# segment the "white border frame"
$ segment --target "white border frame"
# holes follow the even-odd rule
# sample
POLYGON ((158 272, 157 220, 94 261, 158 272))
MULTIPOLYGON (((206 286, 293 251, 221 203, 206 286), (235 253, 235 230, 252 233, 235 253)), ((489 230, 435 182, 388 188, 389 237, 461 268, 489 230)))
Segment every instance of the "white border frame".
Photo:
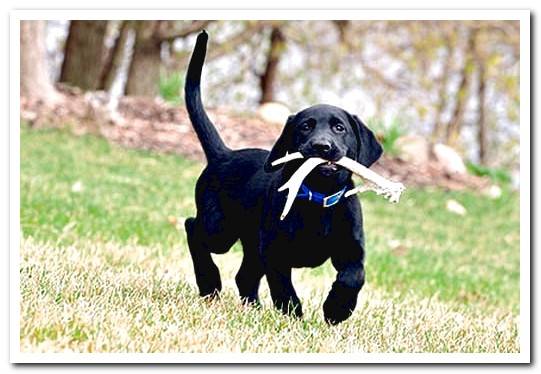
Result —
POLYGON ((210 9, 206 10, 19 10, 10 12, 10 316, 10 362, 15 363, 519 363, 530 363, 530 227, 530 156, 530 10, 365 10, 353 9, 331 10, 308 10, 304 9, 286 10, 250 10, 210 9), (65 19, 218 19, 222 20, 267 19, 302 20, 329 19, 374 20, 381 19, 404 20, 520 20, 520 228, 520 323, 519 327, 520 353, 511 354, 411 353, 322 354, 280 353, 273 354, 239 353, 220 354, 216 353, 167 353, 153 354, 129 353, 20 353, 20 286, 19 281, 20 217, 20 73, 20 20, 60 20, 65 19))

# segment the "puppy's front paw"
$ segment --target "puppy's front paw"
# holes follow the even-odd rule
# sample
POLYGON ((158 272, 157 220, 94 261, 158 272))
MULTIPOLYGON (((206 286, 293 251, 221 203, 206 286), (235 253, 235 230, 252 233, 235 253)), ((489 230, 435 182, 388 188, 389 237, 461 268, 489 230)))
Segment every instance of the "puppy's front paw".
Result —
POLYGON ((324 316, 327 323, 334 325, 342 322, 351 316, 356 306, 358 292, 359 290, 340 285, 335 284, 332 289, 323 305, 324 316))
POLYGON ((196 282, 198 286, 200 296, 209 300, 218 298, 222 288, 221 281, 217 268, 213 269, 211 268, 212 271, 204 274, 199 273, 198 275, 196 272, 196 282))
POLYGON ((261 308, 261 304, 259 298, 256 297, 245 296, 241 297, 241 304, 247 307, 253 307, 258 309, 261 308))
POLYGON ((329 305, 325 303, 323 308, 325 321, 329 324, 336 325, 344 321, 350 317, 353 313, 353 309, 348 307, 339 306, 333 305, 329 305))

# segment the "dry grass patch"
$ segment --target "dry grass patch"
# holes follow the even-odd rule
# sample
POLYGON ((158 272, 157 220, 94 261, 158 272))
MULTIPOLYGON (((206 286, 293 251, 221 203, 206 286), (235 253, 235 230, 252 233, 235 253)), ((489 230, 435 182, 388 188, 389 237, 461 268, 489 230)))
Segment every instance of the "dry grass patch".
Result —
POLYGON ((282 316, 272 308, 265 282, 262 291, 263 308, 242 307, 237 297, 233 277, 240 263, 240 253, 234 252, 216 257, 224 282, 224 291, 221 300, 209 302, 198 297, 193 281, 193 272, 186 248, 177 248, 164 252, 161 247, 81 241, 72 245, 56 247, 25 238, 21 244, 21 331, 21 352, 271 352, 519 352, 518 317, 505 308, 487 313, 413 294, 392 294, 372 287, 370 283, 362 290, 358 308, 350 320, 334 328, 322 322, 321 305, 333 279, 331 273, 304 270, 295 272, 295 282, 304 306, 305 318, 299 321, 282 316))

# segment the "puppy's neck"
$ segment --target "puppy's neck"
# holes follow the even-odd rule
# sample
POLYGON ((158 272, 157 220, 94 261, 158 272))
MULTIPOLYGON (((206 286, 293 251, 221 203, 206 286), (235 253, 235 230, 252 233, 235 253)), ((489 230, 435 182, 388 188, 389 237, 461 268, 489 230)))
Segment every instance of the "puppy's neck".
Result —
POLYGON ((342 189, 346 186, 352 183, 351 178, 351 174, 343 173, 337 173, 337 176, 324 176, 316 174, 312 174, 307 176, 303 183, 310 189, 317 192, 325 194, 333 194, 342 189))

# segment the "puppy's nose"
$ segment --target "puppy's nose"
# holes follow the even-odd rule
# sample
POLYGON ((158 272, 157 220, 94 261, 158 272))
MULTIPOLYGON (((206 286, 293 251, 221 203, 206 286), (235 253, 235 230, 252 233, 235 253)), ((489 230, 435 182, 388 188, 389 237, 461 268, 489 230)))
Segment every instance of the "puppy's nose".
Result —
POLYGON ((331 150, 331 144, 328 140, 324 140, 313 141, 312 146, 316 152, 317 151, 320 155, 327 155, 331 150))

